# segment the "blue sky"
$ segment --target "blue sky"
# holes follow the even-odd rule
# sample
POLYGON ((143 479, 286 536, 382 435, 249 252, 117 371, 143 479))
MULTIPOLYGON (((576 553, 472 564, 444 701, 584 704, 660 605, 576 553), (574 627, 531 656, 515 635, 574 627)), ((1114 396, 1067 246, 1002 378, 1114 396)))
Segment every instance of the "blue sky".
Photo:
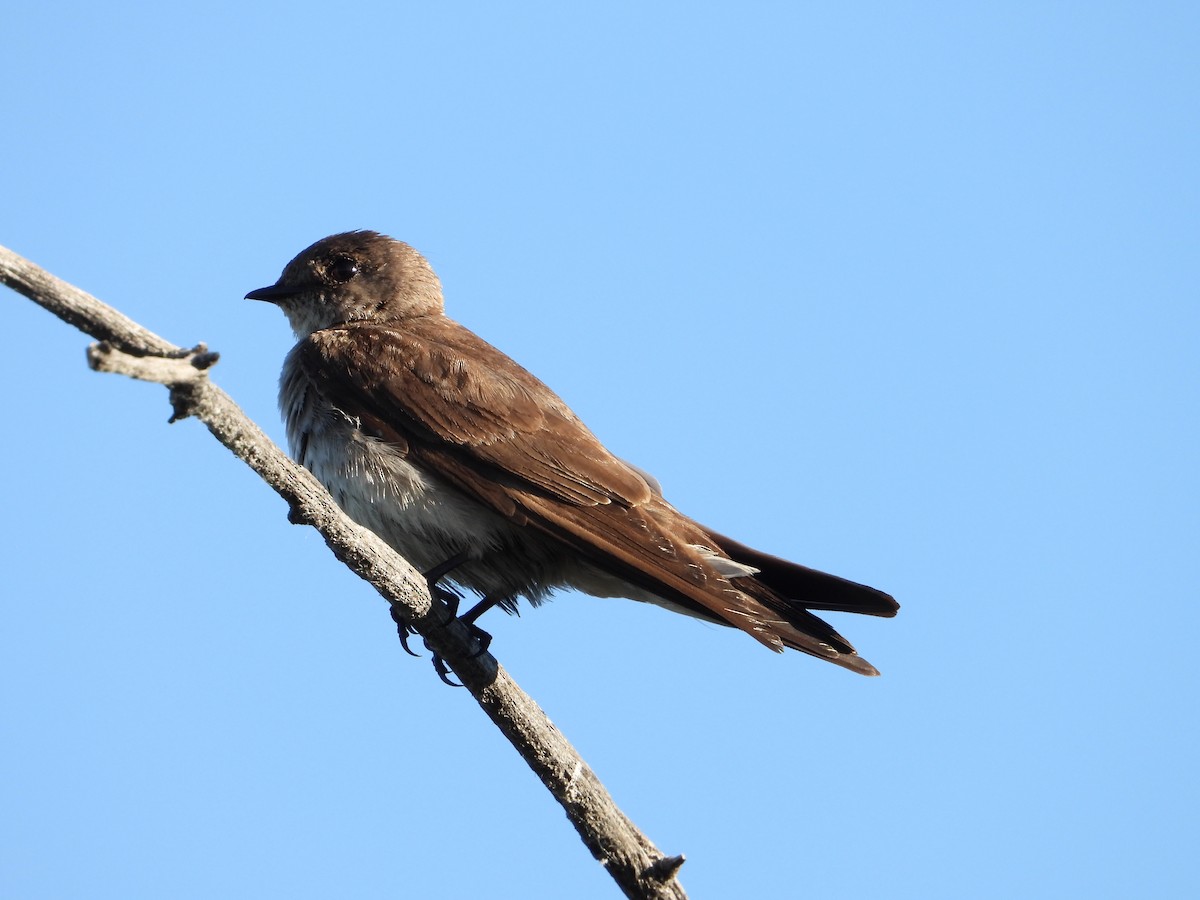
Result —
MULTIPOLYGON (((290 333, 277 310, 241 300, 314 239, 349 228, 375 228, 414 243, 441 273, 450 313, 544 378, 616 452, 655 473, 679 508, 753 545, 892 591, 903 605, 899 619, 835 622, 884 675, 871 681, 793 653, 777 658, 741 635, 628 602, 569 595, 519 618, 487 618, 497 656, 580 749, 628 813, 664 851, 689 855, 681 880, 694 897, 1179 897, 1197 892, 1194 647, 1197 631, 1200 130, 1198 18, 1192 3, 514 5, 364 3, 337 10, 328 4, 20 5, 4 13, 7 138, 0 150, 0 240, 181 345, 204 341, 223 355, 213 377, 280 442, 274 390, 290 333)), ((192 421, 171 426, 163 389, 86 371, 82 335, 9 293, 0 466, 10 474, 0 552, 2 714, 0 888, 17 897, 612 897, 616 892, 541 787, 470 701, 399 650, 382 601, 335 562, 313 531, 287 525, 284 504, 192 421)))

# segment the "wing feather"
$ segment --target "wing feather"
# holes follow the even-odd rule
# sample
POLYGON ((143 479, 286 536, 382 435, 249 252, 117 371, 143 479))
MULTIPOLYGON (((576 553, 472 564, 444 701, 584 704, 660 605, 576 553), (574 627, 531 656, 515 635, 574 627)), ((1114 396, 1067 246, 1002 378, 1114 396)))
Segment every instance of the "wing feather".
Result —
POLYGON ((330 400, 354 416, 365 399, 375 419, 398 424, 414 438, 476 460, 494 473, 504 472, 513 483, 531 485, 564 502, 581 505, 617 503, 629 506, 647 501, 653 492, 639 472, 611 455, 553 392, 486 342, 446 318, 430 321, 410 320, 403 329, 356 323, 312 333, 297 349, 301 363, 330 400))
POLYGON ((861 671, 864 664, 852 655, 854 650, 822 621, 812 636, 785 620, 768 590, 761 599, 735 587, 696 548, 714 544, 707 532, 663 500, 655 482, 607 451, 558 396, 527 371, 468 330, 441 316, 405 320, 403 329, 357 322, 312 333, 293 350, 306 375, 329 401, 378 437, 404 449, 409 460, 516 523, 532 526, 562 542, 603 570, 699 614, 732 624, 776 651, 787 645, 861 671))

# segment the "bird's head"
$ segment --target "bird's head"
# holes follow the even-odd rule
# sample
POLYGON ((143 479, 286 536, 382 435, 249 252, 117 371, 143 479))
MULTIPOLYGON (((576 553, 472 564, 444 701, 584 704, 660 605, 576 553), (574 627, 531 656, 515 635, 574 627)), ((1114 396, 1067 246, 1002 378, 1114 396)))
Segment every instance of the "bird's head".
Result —
POLYGON ((245 298, 272 302, 283 310, 298 338, 303 338, 315 331, 350 322, 394 322, 413 317, 439 314, 444 310, 440 281, 426 260, 408 244, 371 231, 353 231, 324 238, 307 248, 289 262, 275 284, 249 292, 245 298))

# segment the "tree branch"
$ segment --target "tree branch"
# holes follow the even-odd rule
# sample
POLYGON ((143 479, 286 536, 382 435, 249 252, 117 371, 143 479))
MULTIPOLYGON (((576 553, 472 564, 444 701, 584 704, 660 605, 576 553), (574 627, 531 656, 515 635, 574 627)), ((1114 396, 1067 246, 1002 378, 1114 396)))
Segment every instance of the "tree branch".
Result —
POLYGON ((523 692, 489 653, 478 654, 470 632, 441 600, 431 598, 423 577, 378 536, 349 519, 310 473, 286 456, 207 375, 217 356, 202 345, 189 349, 175 346, 96 299, 0 245, 0 281, 100 341, 88 348, 88 363, 94 370, 122 374, 169 387, 174 420, 197 417, 220 442, 259 474, 290 506, 290 521, 316 527, 336 557, 373 586, 426 641, 431 650, 441 656, 566 811, 586 846, 608 871, 628 898, 686 898, 676 876, 684 857, 663 855, 623 814, 593 772, 532 699, 523 692))

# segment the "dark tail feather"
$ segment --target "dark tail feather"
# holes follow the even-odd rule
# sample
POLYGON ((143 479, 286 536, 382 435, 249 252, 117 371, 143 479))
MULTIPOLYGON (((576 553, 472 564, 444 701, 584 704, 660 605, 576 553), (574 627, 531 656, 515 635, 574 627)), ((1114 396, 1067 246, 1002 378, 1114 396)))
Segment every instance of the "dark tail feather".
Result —
POLYGON ((786 621, 786 625, 775 629, 777 636, 788 646, 864 675, 879 675, 870 663, 858 656, 853 646, 829 624, 808 610, 812 609, 856 613, 888 617, 895 616, 900 607, 894 599, 884 592, 767 554, 716 533, 709 532, 710 536, 725 553, 738 562, 759 569, 758 574, 738 581, 739 589, 751 595, 786 621))
POLYGON ((769 625, 771 633, 785 646, 867 676, 875 676, 879 674, 877 669, 858 655, 853 646, 826 622, 801 607, 798 603, 781 597, 755 577, 737 579, 738 589, 759 601, 774 616, 760 620, 769 625))
POLYGON ((754 549, 710 530, 711 537, 727 555, 738 562, 752 566, 760 571, 755 578, 779 595, 806 609, 847 612, 887 617, 896 616, 899 606, 893 597, 879 590, 791 562, 754 549))

